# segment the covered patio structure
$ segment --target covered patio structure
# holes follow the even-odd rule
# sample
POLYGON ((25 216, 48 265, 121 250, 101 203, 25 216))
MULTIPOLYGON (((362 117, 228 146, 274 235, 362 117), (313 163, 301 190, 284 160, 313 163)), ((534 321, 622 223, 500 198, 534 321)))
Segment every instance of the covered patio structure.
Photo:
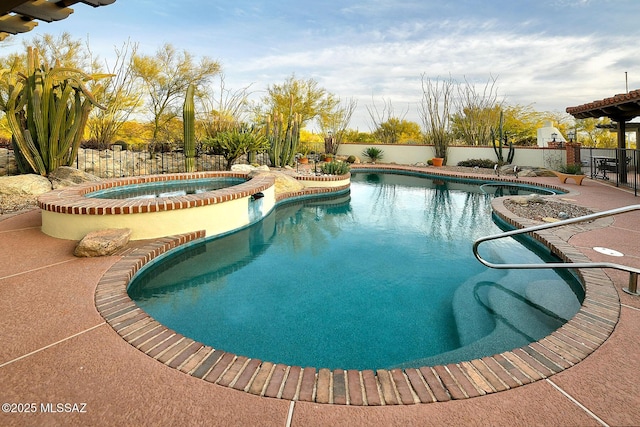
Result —
POLYGON ((66 19, 74 10, 68 7, 80 2, 95 7, 112 4, 116 0, 2 0, 0 3, 0 41, 11 35, 28 32, 38 25, 38 21, 51 22, 66 19))
MULTIPOLYGON (((625 152, 626 148, 626 136, 627 122, 640 115, 640 88, 624 94, 618 94, 611 97, 599 100, 573 107, 567 107, 566 112, 577 119, 608 117, 617 124, 617 153, 625 152)), ((627 183, 627 166, 626 155, 616 159, 616 170, 618 177, 618 182, 623 183, 627 183)))

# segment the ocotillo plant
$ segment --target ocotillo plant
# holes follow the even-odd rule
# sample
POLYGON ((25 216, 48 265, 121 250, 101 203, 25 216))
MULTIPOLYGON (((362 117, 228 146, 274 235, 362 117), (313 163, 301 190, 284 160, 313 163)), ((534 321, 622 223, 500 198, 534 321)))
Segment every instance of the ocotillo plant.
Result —
POLYGON ((300 139, 300 132, 301 116, 297 113, 290 114, 286 123, 284 123, 284 118, 282 114, 275 112, 267 118, 266 129, 265 131, 270 145, 269 154, 271 165, 275 167, 282 167, 292 164, 300 139))
POLYGON ((0 97, 0 108, 6 113, 15 149, 17 163, 22 173, 36 172, 44 176, 60 166, 71 166, 75 159, 92 105, 102 108, 84 84, 88 81, 112 76, 104 74, 88 75, 77 69, 57 66, 50 67, 44 61, 41 64, 37 49, 27 48, 27 74, 2 70, 0 74, 8 84, 8 95, 6 100, 0 97))
POLYGON ((498 131, 498 142, 496 142, 496 135, 494 129, 491 129, 491 134, 493 147, 496 154, 499 165, 506 164, 511 164, 513 160, 515 152, 511 141, 508 142, 509 150, 506 162, 504 160, 503 151, 503 141, 507 143, 506 135, 503 130, 503 113, 501 110, 498 131))
POLYGON ((183 110, 183 120, 184 146, 185 166, 186 172, 195 172, 195 122, 194 91, 194 87, 191 83, 187 88, 183 110))

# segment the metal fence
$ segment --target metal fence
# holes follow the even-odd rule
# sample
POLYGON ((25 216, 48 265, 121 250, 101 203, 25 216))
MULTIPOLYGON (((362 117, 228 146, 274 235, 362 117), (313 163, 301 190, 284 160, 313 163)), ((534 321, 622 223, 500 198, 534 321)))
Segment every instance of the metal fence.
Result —
MULTIPOLYGON (((102 178, 134 176, 186 172, 183 152, 157 152, 121 150, 119 146, 115 146, 111 149, 103 150, 80 149, 74 167, 102 178)), ((584 172, 592 178, 609 182, 615 186, 629 188, 638 196, 640 149, 623 149, 579 148, 579 152, 575 152, 574 158, 582 163, 584 172)), ((225 170, 226 162, 223 156, 202 154, 196 157, 196 170, 201 171, 210 171, 225 170)), ((0 176, 18 174, 12 150, 0 147, 0 176)), ((255 163, 261 165, 270 165, 266 152, 255 156, 250 162, 246 155, 237 159, 233 164, 244 164, 255 163)), ((563 162, 556 150, 548 150, 551 155, 558 155, 558 158, 545 159, 545 164, 557 165, 563 162)))
POLYGON ((636 149, 621 149, 581 148, 581 157, 584 172, 592 178, 610 182, 617 187, 625 187, 634 191, 634 196, 638 195, 639 172, 638 167, 640 159, 640 150, 636 149))
MULTIPOLYGON (((110 149, 104 150, 80 149, 74 167, 99 177, 104 178, 135 176, 158 174, 178 173, 186 171, 185 161, 183 152, 164 152, 152 153, 145 151, 138 151, 122 150, 117 145, 110 149)), ((223 156, 202 154, 195 158, 197 171, 210 171, 225 170, 227 163, 223 156)), ((13 151, 8 149, 0 149, 0 175, 14 175, 18 174, 13 151)), ((255 155, 251 162, 260 165, 269 164, 268 155, 264 153, 255 155)), ((242 156, 234 161, 233 164, 249 164, 248 156, 242 156)))

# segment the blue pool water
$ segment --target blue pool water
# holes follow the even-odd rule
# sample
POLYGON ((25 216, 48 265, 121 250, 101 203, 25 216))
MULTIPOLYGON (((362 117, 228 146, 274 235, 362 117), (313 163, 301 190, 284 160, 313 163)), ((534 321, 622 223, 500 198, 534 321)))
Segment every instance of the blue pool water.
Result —
POLYGON ((152 182, 119 186, 93 192, 86 194, 86 197, 108 199, 134 199, 183 196, 189 194, 197 194, 229 187, 246 182, 246 179, 234 177, 218 177, 214 178, 208 178, 184 180, 179 180, 152 182))
MULTIPOLYGON (((569 275, 549 270, 507 272, 487 269, 473 258, 472 243, 476 238, 500 231, 492 219, 489 195, 476 184, 401 175, 358 173, 352 176, 351 193, 334 199, 316 199, 281 205, 263 220, 244 230, 182 250, 150 265, 135 278, 129 289, 130 296, 155 319, 176 331, 218 349, 253 358, 291 365, 351 369, 372 369, 429 365, 467 360, 506 351, 548 335, 576 313, 583 298, 580 285, 569 275)), ((482 256, 495 262, 539 262, 549 251, 532 250, 509 238, 482 245, 482 256)), ((523 188, 503 187, 500 194, 522 192, 523 188)))

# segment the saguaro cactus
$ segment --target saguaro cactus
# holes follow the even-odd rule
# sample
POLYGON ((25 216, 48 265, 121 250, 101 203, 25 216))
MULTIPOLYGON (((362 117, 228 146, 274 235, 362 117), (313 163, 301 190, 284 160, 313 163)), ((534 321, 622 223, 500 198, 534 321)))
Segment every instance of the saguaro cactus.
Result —
POLYGON ((50 67, 44 62, 40 62, 37 49, 27 48, 27 74, 5 70, 0 73, 8 84, 8 95, 6 100, 0 98, 0 107, 6 113, 16 153, 17 162, 23 173, 35 172, 45 176, 60 166, 71 166, 75 159, 92 105, 102 108, 84 84, 89 81, 112 76, 105 74, 88 75, 77 69, 57 66, 50 67))
POLYGON ((186 172, 195 172, 195 122, 194 99, 194 86, 189 84, 187 90, 183 107, 184 152, 185 158, 185 166, 186 172))
POLYGON ((501 110, 500 114, 500 118, 498 130, 498 142, 496 142, 496 135, 494 129, 491 129, 492 142, 494 150, 496 154, 497 158, 499 164, 511 164, 513 160, 515 152, 511 141, 508 142, 509 150, 506 161, 505 163, 503 152, 503 141, 507 144, 507 139, 506 135, 503 130, 503 113, 501 110))

